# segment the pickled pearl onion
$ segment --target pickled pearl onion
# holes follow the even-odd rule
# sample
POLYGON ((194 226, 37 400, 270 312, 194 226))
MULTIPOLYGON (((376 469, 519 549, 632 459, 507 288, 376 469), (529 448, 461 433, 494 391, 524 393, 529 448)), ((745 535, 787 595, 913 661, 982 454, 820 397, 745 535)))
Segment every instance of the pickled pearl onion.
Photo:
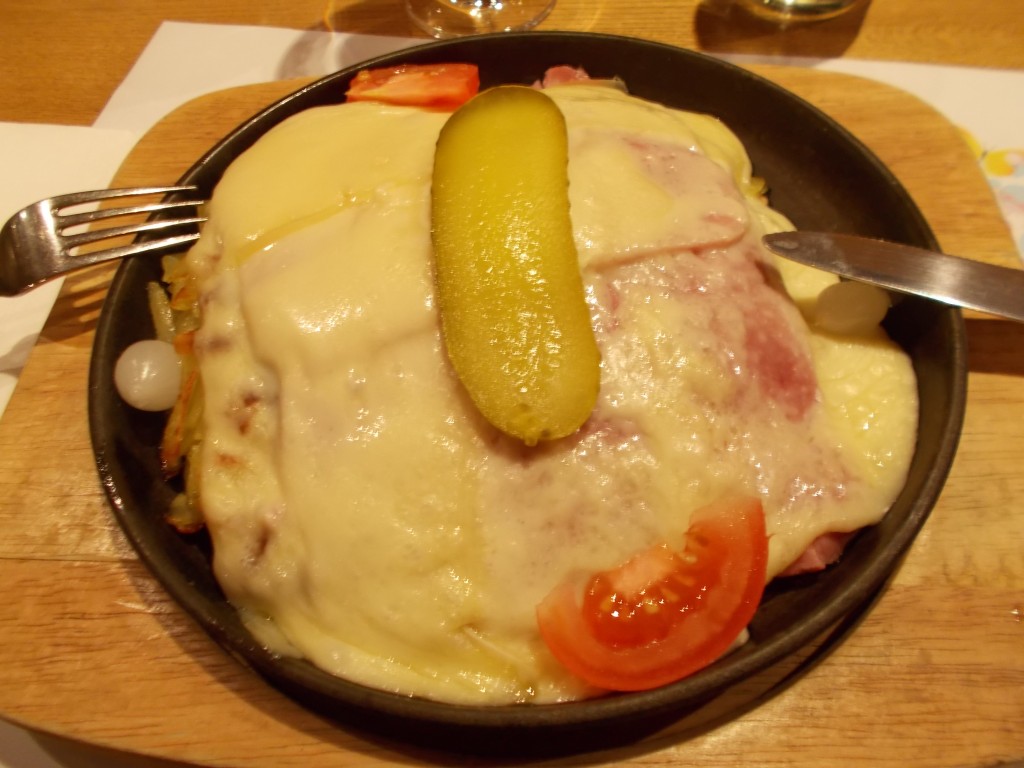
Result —
POLYGON ((171 408, 177 399, 180 387, 180 359, 171 344, 157 340, 142 340, 127 347, 117 361, 114 371, 115 386, 123 400, 133 407, 145 411, 162 411, 171 408))
POLYGON ((890 306, 889 295, 883 289, 867 284, 854 281, 841 281, 826 288, 818 297, 814 315, 814 325, 824 331, 841 335, 855 335, 869 333, 882 322, 890 306))

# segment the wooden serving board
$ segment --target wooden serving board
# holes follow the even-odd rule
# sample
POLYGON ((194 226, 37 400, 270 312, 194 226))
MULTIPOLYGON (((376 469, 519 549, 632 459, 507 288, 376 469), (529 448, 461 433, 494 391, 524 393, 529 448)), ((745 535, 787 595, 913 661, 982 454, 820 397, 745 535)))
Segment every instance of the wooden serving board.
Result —
MULTIPOLYGON (((87 369, 96 321, 112 269, 101 268, 69 278, 0 426, 0 715, 26 726, 93 745, 208 765, 296 767, 450 764, 455 760, 375 740, 315 716, 285 698, 220 650, 166 595, 137 559, 112 518, 96 475, 87 430, 87 369)), ((942 498, 889 588, 849 638, 797 681, 739 715, 726 700, 634 746, 564 762, 671 766, 795 765, 980 766, 1024 759, 1024 431, 1024 326, 970 316, 970 398, 961 448, 942 498)), ((1013 245, 988 187, 958 130, 920 101, 896 89, 865 80, 810 70, 758 66, 758 71, 821 107, 870 146, 912 193, 946 249, 995 263, 1018 265, 1013 245)), ((237 89, 205 96, 168 116, 140 141, 118 174, 116 185, 171 183, 203 152, 247 116, 300 85, 292 81, 237 89)), ((760 677, 735 695, 748 697, 773 682, 760 677)))

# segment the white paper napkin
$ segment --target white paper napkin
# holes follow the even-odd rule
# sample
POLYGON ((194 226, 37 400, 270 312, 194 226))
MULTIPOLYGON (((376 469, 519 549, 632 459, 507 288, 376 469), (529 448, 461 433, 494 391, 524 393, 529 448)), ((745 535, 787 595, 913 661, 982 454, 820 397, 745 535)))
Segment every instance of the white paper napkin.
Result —
POLYGON ((244 85, 311 76, 322 76, 367 59, 425 42, 421 39, 293 30, 263 27, 233 26, 164 22, 94 123, 96 127, 132 130, 142 134, 172 110, 192 99, 218 90, 244 85))
POLYGON ((823 62, 818 67, 868 77, 900 87, 930 104, 964 131, 976 154, 981 168, 994 192, 998 204, 1008 224, 1019 254, 1024 261, 1024 97, 1024 71, 837 59, 823 62))
MULTIPOLYGON (((123 158, 137 140, 135 134, 122 130, 102 130, 93 128, 13 123, 0 123, 0 167, 4 168, 5 183, 0 188, 0 221, 4 221, 23 207, 38 200, 58 194, 107 186, 123 158)), ((60 286, 59 280, 15 298, 0 297, 0 414, 4 410, 14 388, 18 376, 53 304, 60 286)))

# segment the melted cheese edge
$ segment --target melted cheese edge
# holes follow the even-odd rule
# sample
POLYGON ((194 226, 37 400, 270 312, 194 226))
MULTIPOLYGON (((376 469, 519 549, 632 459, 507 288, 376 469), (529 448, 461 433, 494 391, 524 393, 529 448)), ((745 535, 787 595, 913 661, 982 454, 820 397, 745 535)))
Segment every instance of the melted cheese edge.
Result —
POLYGON ((615 566, 655 541, 680 541, 692 511, 724 493, 744 491, 764 499, 770 536, 770 574, 778 573, 824 531, 851 530, 878 521, 902 486, 916 435, 916 384, 907 357, 881 331, 864 338, 833 338, 807 329, 797 310, 835 278, 794 265, 777 265, 795 301, 772 301, 759 234, 789 225, 755 197, 749 161, 736 137, 715 119, 668 109, 605 88, 575 85, 548 90, 566 115, 570 140, 570 195, 577 245, 603 359, 601 396, 594 416, 580 434, 530 451, 492 430, 476 413, 448 367, 432 297, 429 197, 434 142, 447 114, 360 103, 306 110, 271 131, 228 168, 210 203, 208 224, 188 260, 200 280, 203 323, 196 340, 206 400, 200 474, 202 506, 214 544, 215 575, 258 637, 279 652, 301 655, 334 674, 381 689, 464 703, 551 702, 594 694, 554 663, 536 632, 533 607, 564 578, 615 566), (785 353, 814 363, 815 401, 800 421, 787 417, 784 402, 757 394, 744 340, 758 323, 780 325, 785 353))

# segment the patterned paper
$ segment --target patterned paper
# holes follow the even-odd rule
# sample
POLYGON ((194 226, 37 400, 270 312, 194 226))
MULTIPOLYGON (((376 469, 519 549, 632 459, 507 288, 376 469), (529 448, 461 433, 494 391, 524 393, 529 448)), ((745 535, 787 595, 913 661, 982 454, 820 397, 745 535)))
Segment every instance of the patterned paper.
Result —
POLYGON ((968 134, 968 138, 977 156, 982 169, 994 192, 1000 208, 1009 225, 1011 233, 1020 255, 1024 260, 1024 148, 986 149, 973 137, 968 134))

